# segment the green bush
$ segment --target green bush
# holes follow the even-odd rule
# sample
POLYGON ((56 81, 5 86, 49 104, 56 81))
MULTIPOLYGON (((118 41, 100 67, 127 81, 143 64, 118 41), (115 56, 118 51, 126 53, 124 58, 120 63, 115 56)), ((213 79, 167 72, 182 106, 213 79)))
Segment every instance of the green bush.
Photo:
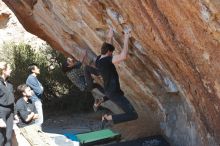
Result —
MULTIPOLYGON (((62 62, 64 62, 65 58, 62 54, 52 49, 48 46, 45 48, 40 48, 36 50, 32 49, 30 45, 26 44, 21 44, 17 45, 13 44, 8 48, 12 49, 10 59, 11 64, 12 62, 12 68, 13 70, 11 75, 10 80, 13 84, 15 89, 19 85, 25 82, 29 74, 27 69, 30 64, 35 63, 39 66, 41 74, 37 77, 44 86, 44 94, 43 101, 44 109, 47 110, 57 111, 64 110, 71 112, 78 111, 87 111, 91 109, 93 100, 92 95, 89 93, 80 92, 68 79, 61 69, 62 62)), ((15 91, 15 95, 17 95, 16 93, 15 91)))

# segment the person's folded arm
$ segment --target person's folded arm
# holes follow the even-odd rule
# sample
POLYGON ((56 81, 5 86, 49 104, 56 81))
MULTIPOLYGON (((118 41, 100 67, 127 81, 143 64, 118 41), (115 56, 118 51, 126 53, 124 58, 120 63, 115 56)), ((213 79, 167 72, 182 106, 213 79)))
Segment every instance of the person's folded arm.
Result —
POLYGON ((35 115, 34 112, 31 112, 27 117, 25 120, 27 122, 31 121, 31 119, 32 121, 35 115))
POLYGON ((36 78, 29 78, 26 83, 30 88, 31 86, 31 88, 38 97, 42 95, 43 91, 44 90, 40 87, 38 82, 36 78))

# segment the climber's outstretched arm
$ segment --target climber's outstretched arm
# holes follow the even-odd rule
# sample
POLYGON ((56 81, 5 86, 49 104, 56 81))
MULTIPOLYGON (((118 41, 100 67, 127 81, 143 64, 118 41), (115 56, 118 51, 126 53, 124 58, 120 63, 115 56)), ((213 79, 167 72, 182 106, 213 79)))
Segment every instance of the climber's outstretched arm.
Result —
POLYGON ((113 44, 113 37, 114 31, 113 33, 113 28, 110 27, 109 31, 106 38, 106 42, 110 44, 113 44))
POLYGON ((87 50, 84 50, 80 58, 80 62, 83 64, 84 63, 87 56, 87 50))
POLYGON ((115 64, 119 63, 127 58, 128 50, 128 45, 129 39, 131 35, 131 33, 129 32, 125 32, 124 39, 124 44, 123 49, 119 55, 114 55, 112 59, 112 63, 115 64))

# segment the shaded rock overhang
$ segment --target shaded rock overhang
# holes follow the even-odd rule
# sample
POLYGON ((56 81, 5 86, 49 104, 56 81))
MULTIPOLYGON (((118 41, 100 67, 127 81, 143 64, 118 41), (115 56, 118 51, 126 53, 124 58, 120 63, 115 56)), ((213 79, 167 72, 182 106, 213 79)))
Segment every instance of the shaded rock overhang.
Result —
POLYGON ((89 49, 89 59, 92 60, 100 51, 100 47, 105 39, 108 26, 113 26, 115 33, 114 45, 116 46, 116 52, 120 52, 122 47, 123 37, 122 31, 128 27, 132 29, 132 36, 130 40, 129 56, 127 60, 118 66, 122 87, 129 99, 135 107, 139 115, 139 120, 123 124, 116 126, 127 139, 161 133, 168 138, 172 145, 211 145, 216 146, 220 144, 220 80, 219 76, 220 70, 220 42, 220 2, 217 0, 171 0, 167 1, 161 0, 3 0, 15 14, 26 30, 38 36, 49 43, 53 48, 66 54, 73 54, 75 58, 79 58, 82 50, 89 49))

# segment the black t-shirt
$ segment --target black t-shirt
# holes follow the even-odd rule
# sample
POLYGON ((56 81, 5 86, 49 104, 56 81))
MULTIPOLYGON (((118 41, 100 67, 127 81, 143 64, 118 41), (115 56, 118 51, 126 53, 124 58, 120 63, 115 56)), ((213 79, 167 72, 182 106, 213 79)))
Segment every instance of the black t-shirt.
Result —
POLYGON ((10 105, 14 105, 14 100, 13 87, 11 83, 10 85, 10 83, 6 81, 6 83, 5 83, 3 78, 1 76, 0 78, 0 106, 6 107, 10 107, 10 105))
POLYGON ((10 85, 10 83, 6 81, 5 83, 4 80, 1 76, 0 78, 0 118, 7 119, 7 116, 8 112, 4 112, 4 110, 12 112, 14 112, 14 100, 13 87, 11 83, 10 85))
POLYGON ((31 121, 27 122, 24 120, 27 119, 28 115, 32 112, 34 112, 36 115, 37 113, 35 106, 29 98, 27 102, 23 99, 23 97, 19 99, 16 104, 16 111, 19 118, 19 122, 18 125, 19 127, 23 127, 34 123, 34 120, 29 120, 31 121))
POLYGON ((77 69, 81 68, 82 64, 80 61, 78 61, 74 64, 73 68, 76 69, 77 69))
POLYGON ((104 86, 105 92, 106 95, 111 97, 112 95, 119 94, 123 94, 123 92, 120 88, 119 77, 115 67, 113 63, 112 62, 112 56, 110 56, 104 57, 100 59, 101 56, 98 56, 96 60, 96 66, 100 73, 102 77, 104 82, 104 86))

